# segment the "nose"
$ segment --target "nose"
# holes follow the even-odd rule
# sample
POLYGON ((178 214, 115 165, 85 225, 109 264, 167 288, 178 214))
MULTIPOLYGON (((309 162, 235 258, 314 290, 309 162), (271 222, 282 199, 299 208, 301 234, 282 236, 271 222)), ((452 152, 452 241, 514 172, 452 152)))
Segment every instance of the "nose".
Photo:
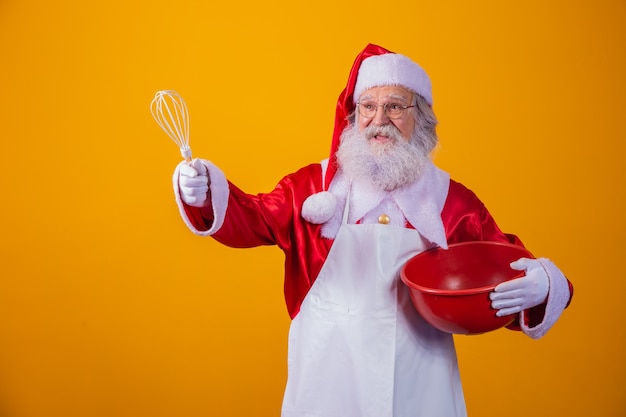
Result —
POLYGON ((376 110, 376 112, 371 122, 372 123, 377 126, 381 126, 389 123, 391 121, 390 120, 386 114, 385 110, 383 106, 378 106, 376 110))

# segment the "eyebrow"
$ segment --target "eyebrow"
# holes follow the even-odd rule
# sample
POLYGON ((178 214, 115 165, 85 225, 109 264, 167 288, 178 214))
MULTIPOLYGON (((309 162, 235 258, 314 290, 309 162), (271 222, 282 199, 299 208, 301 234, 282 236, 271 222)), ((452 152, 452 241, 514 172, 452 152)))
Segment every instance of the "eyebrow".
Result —
MULTIPOLYGON (((380 98, 389 98, 395 100, 405 100, 409 101, 411 99, 403 95, 397 94, 392 94, 394 93, 387 95, 380 98)), ((362 96, 359 100, 359 101, 366 100, 374 100, 374 97, 370 95, 365 95, 367 96, 362 96)))

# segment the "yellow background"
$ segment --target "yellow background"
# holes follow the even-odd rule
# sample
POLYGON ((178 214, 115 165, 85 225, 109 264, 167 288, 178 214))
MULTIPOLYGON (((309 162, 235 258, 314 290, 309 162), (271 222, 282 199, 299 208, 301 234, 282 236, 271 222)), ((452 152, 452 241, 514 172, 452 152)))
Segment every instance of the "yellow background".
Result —
POLYGON ((282 298, 282 254, 274 247, 235 251, 191 234, 179 219, 171 188, 171 173, 181 156, 150 116, 149 103, 157 89, 176 89, 185 97, 191 113, 191 143, 194 154, 215 161, 237 185, 250 192, 269 191, 285 173, 327 157, 336 101, 355 56, 369 41, 407 55, 420 62, 432 77, 441 144, 435 161, 482 198, 505 231, 517 233, 537 256, 551 257, 577 286, 573 304, 547 336, 537 342, 510 331, 456 338, 469 416, 626 416, 624 234, 624 152, 626 148, 626 4, 623 0, 571 1, 299 1, 143 1, 1 0, 0 5, 0 186, 3 196, 0 212, 0 415, 9 417, 278 416, 286 374, 286 339, 289 322, 282 298))

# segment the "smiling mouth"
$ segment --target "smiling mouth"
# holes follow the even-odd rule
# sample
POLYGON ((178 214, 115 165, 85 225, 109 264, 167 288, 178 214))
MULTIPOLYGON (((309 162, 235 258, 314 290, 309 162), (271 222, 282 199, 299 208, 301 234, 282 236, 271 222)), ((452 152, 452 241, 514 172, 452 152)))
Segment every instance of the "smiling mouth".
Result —
POLYGON ((373 135, 370 139, 370 141, 378 143, 386 143, 390 141, 391 141, 391 137, 383 135, 377 134, 375 135, 373 135))

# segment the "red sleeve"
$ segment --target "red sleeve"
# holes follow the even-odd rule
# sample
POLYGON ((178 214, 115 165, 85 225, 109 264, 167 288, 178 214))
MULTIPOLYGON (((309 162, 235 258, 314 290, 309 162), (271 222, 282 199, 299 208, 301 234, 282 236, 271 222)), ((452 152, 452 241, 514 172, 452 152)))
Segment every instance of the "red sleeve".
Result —
POLYGON ((474 193, 461 184, 450 179, 450 185, 448 195, 442 211, 442 219, 446 233, 447 240, 449 244, 466 241, 493 241, 511 243, 524 246, 517 236, 502 232, 487 209, 474 193))
MULTIPOLYGON (((320 226, 306 222, 301 216, 302 204, 307 197, 322 190, 321 165, 312 164, 282 179, 270 193, 248 194, 229 182, 229 193, 228 206, 223 224, 211 237, 228 246, 240 248, 268 245, 276 245, 282 249, 285 255, 285 272, 284 291, 287 308, 292 319, 298 313, 300 305, 320 271, 331 247, 332 240, 320 237, 320 226)), ((208 230, 212 223, 212 207, 198 209, 186 206, 185 210, 193 224, 200 230, 208 230)))

